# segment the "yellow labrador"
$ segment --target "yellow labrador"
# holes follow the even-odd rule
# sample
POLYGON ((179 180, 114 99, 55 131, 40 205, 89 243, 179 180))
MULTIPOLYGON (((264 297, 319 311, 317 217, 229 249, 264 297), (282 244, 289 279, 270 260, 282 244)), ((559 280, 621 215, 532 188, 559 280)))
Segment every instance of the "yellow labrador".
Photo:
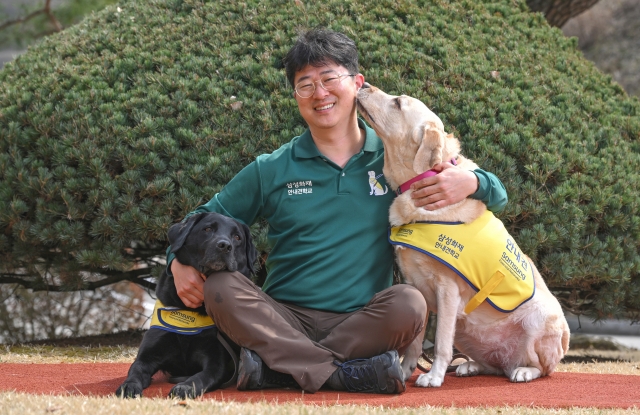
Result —
MULTIPOLYGON (((441 162, 450 160, 463 169, 474 170, 478 165, 461 155, 459 141, 445 131, 442 121, 419 100, 406 96, 392 96, 366 83, 357 95, 358 110, 381 138, 385 147, 384 176, 391 188, 407 190, 397 196, 390 209, 390 242, 394 244, 398 263, 405 279, 421 291, 430 309, 437 313, 437 329, 435 341, 435 357, 430 373, 420 375, 415 385, 425 387, 438 387, 442 385, 454 346, 473 360, 457 366, 456 376, 472 376, 482 374, 507 375, 512 382, 527 382, 552 372, 568 350, 569 328, 558 301, 550 292, 532 261, 521 252, 500 221, 490 213, 482 202, 468 198, 456 204, 433 211, 415 207, 406 183, 441 162)), ((423 336, 419 336, 405 355, 402 365, 406 380, 414 372, 421 350, 423 336)))

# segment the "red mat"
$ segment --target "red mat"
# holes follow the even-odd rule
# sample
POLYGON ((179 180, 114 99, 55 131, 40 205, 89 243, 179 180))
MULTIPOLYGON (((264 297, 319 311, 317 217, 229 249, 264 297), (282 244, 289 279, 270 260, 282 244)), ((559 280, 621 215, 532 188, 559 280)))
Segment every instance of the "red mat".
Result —
MULTIPOLYGON (((400 395, 381 395, 348 393, 322 390, 314 394, 290 390, 269 390, 242 392, 229 388, 208 393, 203 398, 223 401, 280 403, 291 402, 322 405, 349 404, 391 407, 418 407, 426 405, 452 407, 528 406, 550 408, 590 407, 597 408, 640 408, 640 376, 624 375, 607 375, 572 373, 559 373, 525 384, 513 384, 506 377, 490 376, 480 376, 460 379, 453 374, 448 374, 441 388, 428 389, 412 386, 419 372, 417 371, 408 383, 407 391, 400 395)), ((130 364, 90 363, 74 364, 0 364, 0 391, 13 391, 40 394, 59 394, 104 396, 112 394, 125 378, 130 364)), ((164 397, 172 387, 161 374, 157 374, 151 386, 144 393, 146 397, 164 397)))

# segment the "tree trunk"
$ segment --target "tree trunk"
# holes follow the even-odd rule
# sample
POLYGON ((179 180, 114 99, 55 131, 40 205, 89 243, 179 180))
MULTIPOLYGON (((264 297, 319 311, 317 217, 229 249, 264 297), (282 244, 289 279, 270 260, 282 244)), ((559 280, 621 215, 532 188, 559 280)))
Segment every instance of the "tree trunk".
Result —
POLYGON ((527 0, 527 4, 532 11, 543 13, 551 26, 561 27, 571 18, 578 15, 591 7, 600 0, 527 0))

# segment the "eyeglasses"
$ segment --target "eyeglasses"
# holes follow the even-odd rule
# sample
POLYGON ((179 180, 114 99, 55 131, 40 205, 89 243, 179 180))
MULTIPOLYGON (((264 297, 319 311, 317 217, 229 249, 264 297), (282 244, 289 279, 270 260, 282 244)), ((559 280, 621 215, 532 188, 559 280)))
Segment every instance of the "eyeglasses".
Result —
POLYGON ((317 81, 311 82, 307 80, 302 81, 298 83, 295 87, 295 91, 299 97, 304 98, 308 98, 312 96, 315 92, 316 88, 315 84, 319 82, 321 87, 327 91, 334 90, 340 83, 344 77, 348 77, 355 76, 355 74, 345 74, 339 75, 331 74, 322 78, 317 81))

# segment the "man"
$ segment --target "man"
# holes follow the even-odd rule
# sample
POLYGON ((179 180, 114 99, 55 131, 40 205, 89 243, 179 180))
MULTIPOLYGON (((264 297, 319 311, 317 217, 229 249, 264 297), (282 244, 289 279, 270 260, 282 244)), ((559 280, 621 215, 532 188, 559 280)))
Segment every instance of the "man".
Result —
MULTIPOLYGON (((301 35, 285 59, 286 72, 301 114, 309 129, 271 154, 262 155, 246 167, 206 204, 197 208, 194 213, 215 211, 235 218, 249 225, 263 217, 269 224, 268 239, 272 249, 266 264, 268 275, 262 290, 238 273, 221 271, 207 280, 193 268, 182 265, 170 255, 168 259, 180 297, 188 307, 195 307, 205 303, 208 313, 225 334, 242 347, 237 387, 242 390, 279 386, 298 386, 312 394, 324 385, 339 390, 381 393, 401 393, 406 389, 398 358, 422 330, 427 310, 424 299, 417 289, 404 284, 392 285, 393 251, 387 240, 388 210, 394 196, 381 176, 384 150, 380 139, 356 114, 355 97, 365 78, 358 70, 357 50, 354 42, 343 34, 323 29, 314 29, 301 35)), ((506 205, 506 191, 496 176, 480 170, 471 173, 444 162, 439 175, 415 183, 413 195, 418 206, 435 209, 457 202, 469 196, 482 200, 495 212, 506 205)))

